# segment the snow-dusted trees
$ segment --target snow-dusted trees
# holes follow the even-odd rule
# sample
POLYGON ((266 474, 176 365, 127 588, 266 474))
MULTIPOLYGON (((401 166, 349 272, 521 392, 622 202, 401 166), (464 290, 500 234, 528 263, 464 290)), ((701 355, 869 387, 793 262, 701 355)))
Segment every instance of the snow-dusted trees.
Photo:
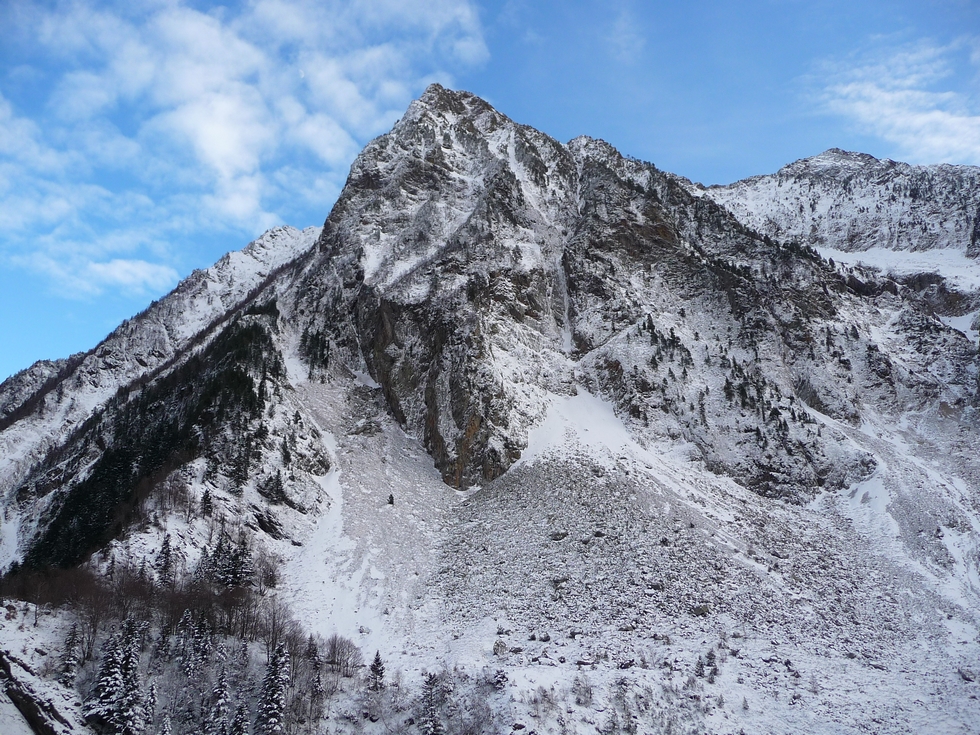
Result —
POLYGON ((228 735, 231 727, 231 705, 230 688, 226 671, 223 666, 219 672, 217 681, 211 694, 207 716, 204 723, 206 735, 228 735))
POLYGON ((277 597, 266 598, 261 610, 261 618, 258 632, 265 645, 267 657, 271 659, 274 650, 281 644, 286 645, 293 655, 300 656, 304 639, 300 625, 293 617, 288 605, 277 597))
POLYGON ((381 691, 384 687, 385 668, 382 660, 380 656, 380 651, 377 651, 370 667, 367 682, 369 691, 381 691))
POLYGON ((201 515, 205 517, 211 517, 213 513, 214 508, 212 495, 209 487, 205 486, 205 488, 200 501, 200 507, 201 515))
POLYGON ((188 680, 197 680, 200 674, 208 665, 213 649, 213 631, 207 619, 202 616, 195 617, 190 610, 186 610, 177 626, 174 642, 174 655, 188 680))
POLYGON ((119 695, 122 689, 122 680, 120 656, 120 643, 118 634, 114 633, 105 642, 102 647, 98 674, 95 686, 85 704, 84 714, 87 721, 97 725, 108 725, 115 716, 119 695))
POLYGON ((219 586, 230 587, 244 586, 251 583, 254 575, 252 560, 252 553, 245 532, 239 532, 237 540, 233 540, 230 534, 223 527, 214 548, 203 553, 196 572, 197 578, 219 586))
POLYGON ((140 660, 145 629, 143 625, 128 617, 119 630, 104 643, 97 682, 84 708, 85 719, 105 731, 119 735, 138 735, 143 732, 147 719, 146 698, 141 677, 140 660))
POLYGON ((229 731, 229 735, 249 735, 249 719, 248 708, 243 704, 239 704, 234 717, 231 723, 229 731))
POLYGON ((422 690, 419 699, 418 707, 419 711, 418 722, 419 731, 423 735, 442 735, 446 732, 442 723, 440 711, 444 694, 438 675, 430 672, 424 675, 422 690))
POLYGON ((170 534, 166 534, 164 540, 156 557, 154 565, 158 574, 161 585, 172 587, 175 577, 175 556, 172 547, 170 534))
POLYGON ((323 661, 317 639, 311 634, 308 638, 306 648, 302 657, 302 663, 301 672, 294 671, 294 675, 297 679, 296 685, 300 693, 293 705, 300 719, 306 719, 314 724, 322 718, 323 703, 326 693, 323 678, 323 661))
POLYGON ((66 637, 60 663, 59 681, 64 685, 70 687, 74 685, 76 675, 80 659, 81 638, 79 632, 77 624, 72 624, 66 637))
POLYGON ((255 725, 255 735, 280 735, 286 732, 286 717, 287 695, 290 679, 290 660, 285 644, 280 643, 270 658, 262 685, 255 725))
POLYGON ((119 701, 118 730, 119 735, 138 735, 143 732, 147 719, 147 697, 144 691, 140 668, 140 660, 142 631, 137 630, 137 624, 132 622, 131 629, 133 633, 128 633, 125 623, 123 629, 123 644, 121 662, 123 686, 119 701))
POLYGON ((354 676, 363 663, 363 656, 360 650, 352 640, 334 633, 327 639, 325 655, 327 663, 334 667, 337 675, 349 678, 354 676))
MULTIPOLYGON (((134 566, 105 555, 111 576, 98 577, 87 569, 59 570, 48 589, 52 603, 71 607, 75 625, 69 629, 50 675, 68 687, 78 687, 83 700, 83 713, 90 726, 101 735, 253 735, 258 732, 314 733, 322 719, 325 700, 335 689, 324 685, 330 665, 339 677, 359 674, 362 655, 352 641, 337 637, 331 647, 319 638, 309 638, 283 601, 254 582, 227 587, 228 577, 252 566, 250 549, 237 532, 222 532, 209 549, 206 575, 189 574, 172 536, 169 551, 163 535, 161 550, 145 565, 134 566), (284 685, 264 691, 262 713, 257 707, 266 660, 272 672, 282 671, 284 685), (160 584, 169 569, 173 569, 170 583, 160 584), (94 655, 86 662, 84 652, 90 644, 94 655), (289 664, 281 665, 283 651, 289 664), (324 661, 329 651, 332 663, 324 661)), ((256 554, 254 568, 268 567, 267 574, 274 573, 276 558, 256 554)), ((31 589, 17 579, 4 579, 5 590, 31 589)))

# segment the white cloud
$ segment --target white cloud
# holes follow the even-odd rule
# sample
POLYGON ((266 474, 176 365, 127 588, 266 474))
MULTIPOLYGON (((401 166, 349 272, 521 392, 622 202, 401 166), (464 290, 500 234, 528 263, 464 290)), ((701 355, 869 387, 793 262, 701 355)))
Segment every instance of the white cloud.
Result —
POLYGON ((146 296, 161 293, 173 287, 178 282, 178 273, 173 267, 140 259, 115 258, 105 261, 91 260, 75 255, 59 257, 57 253, 47 252, 37 252, 24 256, 18 256, 12 259, 15 265, 46 276, 60 297, 75 299, 84 299, 96 297, 106 292, 119 293, 129 296, 146 296))
POLYGON ((87 263, 84 282, 91 287, 102 288, 118 288, 130 294, 157 293, 172 287, 176 284, 178 276, 176 270, 171 267, 152 263, 142 260, 113 259, 107 262, 87 263))
POLYGON ((635 63, 640 60, 645 46, 645 39, 633 14, 629 9, 622 9, 617 15, 606 38, 607 43, 614 58, 623 63, 635 63))
MULTIPOLYGON (((922 43, 897 49, 886 49, 847 64, 836 63, 827 67, 821 100, 828 111, 848 117, 863 132, 872 134, 896 146, 896 157, 916 163, 955 163, 980 164, 980 98, 963 91, 955 91, 956 63, 966 57, 975 75, 980 67, 980 57, 976 52, 978 39, 963 39, 948 45, 922 43)), ((970 85, 958 85, 967 91, 970 85)))
POLYGON ((11 104, 0 94, 0 156, 2 161, 26 164, 42 172, 51 172, 63 169, 64 157, 41 142, 42 134, 40 128, 35 122, 15 113, 11 104))
POLYGON ((101 76, 88 71, 68 73, 63 77, 52 98, 52 108, 57 115, 68 120, 84 120, 94 117, 115 104, 116 96, 114 92, 101 76))
POLYGON ((390 126, 427 79, 451 80, 452 68, 483 63, 488 57, 474 0, 257 0, 204 13, 182 0, 144 0, 130 4, 84 0, 53 4, 36 0, 24 0, 0 19, 35 54, 18 69, 19 78, 35 74, 34 106, 15 106, 16 95, 0 96, 0 226, 7 235, 0 243, 0 257, 45 274, 67 292, 92 295, 113 288, 150 292, 171 286, 181 252, 149 244, 198 238, 213 230, 242 232, 243 238, 284 220, 282 215, 319 205, 314 218, 320 220, 345 179, 349 163, 361 145, 390 126))

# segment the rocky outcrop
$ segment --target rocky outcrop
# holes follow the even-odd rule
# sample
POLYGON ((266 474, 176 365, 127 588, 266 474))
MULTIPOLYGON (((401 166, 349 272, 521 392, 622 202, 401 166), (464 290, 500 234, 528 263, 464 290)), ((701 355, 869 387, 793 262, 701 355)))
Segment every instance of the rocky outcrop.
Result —
MULTIPOLYGON (((841 488, 874 472, 875 459, 839 429, 860 425, 867 415, 895 417, 941 404, 961 408, 977 401, 977 347, 932 315, 940 292, 922 281, 899 283, 872 271, 835 268, 808 245, 782 241, 748 226, 707 192, 590 138, 577 138, 566 145, 510 120, 475 96, 432 85, 393 128, 364 148, 314 247, 312 233, 278 229, 188 281, 52 378, 11 413, 0 447, 7 446, 5 480, 27 512, 20 542, 32 564, 73 564, 121 531, 139 509, 140 498, 174 471, 233 477, 231 492, 280 499, 276 461, 291 454, 304 407, 293 402, 289 357, 298 351, 308 380, 355 375, 378 388, 390 414, 427 449, 446 484, 461 489, 494 481, 518 460, 554 398, 584 388, 608 399, 642 442, 680 442, 712 472, 729 475, 758 494, 802 503, 824 488, 841 488), (270 394, 294 407, 295 421, 266 406, 270 394), (262 349, 238 354, 245 333, 262 349), (248 475, 257 458, 265 458, 260 478, 248 475)), ((837 153, 822 163, 828 188, 844 167, 859 179, 874 160, 837 153)), ((308 446, 306 471, 315 475, 326 466, 308 446)))
POLYGON ((37 735, 66 735, 70 733, 79 732, 82 726, 78 723, 72 723, 61 713, 53 702, 37 693, 30 681, 36 676, 21 662, 7 651, 0 650, 0 696, 8 697, 31 730, 37 735))

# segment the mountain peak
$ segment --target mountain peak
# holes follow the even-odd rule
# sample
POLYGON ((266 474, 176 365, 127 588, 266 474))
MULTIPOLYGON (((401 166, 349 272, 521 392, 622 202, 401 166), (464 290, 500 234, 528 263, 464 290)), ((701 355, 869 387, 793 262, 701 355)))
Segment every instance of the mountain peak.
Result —
POLYGON ((485 112, 495 112, 490 104, 478 96, 466 91, 449 89, 437 83, 432 83, 425 90, 421 96, 410 104, 404 119, 417 120, 427 113, 450 118, 478 114, 485 112))
POLYGON ((849 151, 839 148, 833 147, 817 155, 801 159, 785 166, 780 170, 789 173, 797 173, 801 171, 825 171, 834 173, 839 175, 843 174, 854 173, 871 168, 881 163, 879 159, 869 154, 849 151))
POLYGON ((980 169, 972 166, 914 165, 832 147, 822 153, 790 163, 771 175, 755 176, 724 187, 711 187, 709 196, 730 210, 747 226, 781 240, 795 240, 812 246, 847 251, 864 251, 874 248, 899 251, 954 250, 973 258, 980 247, 980 169))

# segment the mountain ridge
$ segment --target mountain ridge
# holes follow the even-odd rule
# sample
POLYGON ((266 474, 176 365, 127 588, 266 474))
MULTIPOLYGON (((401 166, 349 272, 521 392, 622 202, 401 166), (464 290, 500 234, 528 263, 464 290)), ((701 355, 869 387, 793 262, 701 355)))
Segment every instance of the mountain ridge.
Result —
POLYGON ((912 251, 947 247, 962 251, 968 258, 976 258, 980 251, 980 167, 948 164, 914 165, 833 148, 823 153, 788 164, 774 174, 755 176, 725 186, 691 187, 730 208, 745 224, 773 237, 796 240, 809 245, 832 245, 838 249, 859 251, 877 247, 912 251))

